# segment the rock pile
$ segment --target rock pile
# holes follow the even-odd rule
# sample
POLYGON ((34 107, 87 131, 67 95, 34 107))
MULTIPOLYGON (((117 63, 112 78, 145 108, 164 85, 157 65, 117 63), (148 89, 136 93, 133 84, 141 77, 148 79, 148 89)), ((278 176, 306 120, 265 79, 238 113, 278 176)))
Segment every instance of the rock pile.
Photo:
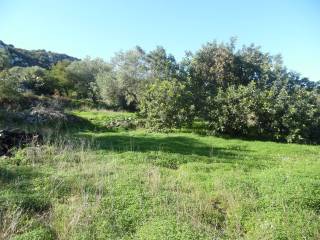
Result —
POLYGON ((104 126, 110 129, 119 128, 132 129, 136 128, 138 122, 131 118, 126 118, 128 119, 118 119, 112 120, 106 123, 104 126))
POLYGON ((33 107, 30 112, 28 112, 24 113, 25 117, 25 121, 32 124, 43 124, 51 122, 59 123, 66 122, 68 121, 68 117, 63 112, 52 109, 45 108, 41 107, 33 107))

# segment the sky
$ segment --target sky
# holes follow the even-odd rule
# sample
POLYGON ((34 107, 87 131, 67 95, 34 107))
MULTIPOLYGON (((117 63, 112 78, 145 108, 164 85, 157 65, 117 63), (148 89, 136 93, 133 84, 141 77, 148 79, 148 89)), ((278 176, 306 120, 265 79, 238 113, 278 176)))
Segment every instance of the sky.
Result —
POLYGON ((320 80, 320 0, 238 0, 157 0, 92 0, 88 1, 76 0, 0 0, 0 40, 18 47, 28 49, 44 49, 82 58, 86 56, 101 57, 107 60, 120 50, 127 50, 137 45, 148 51, 160 45, 164 47, 179 60, 184 56, 186 49, 194 52, 207 42, 215 40, 220 41, 227 41, 233 36, 237 37, 239 47, 253 43, 262 47, 263 51, 282 55, 285 65, 290 69, 298 72, 314 81, 320 80))

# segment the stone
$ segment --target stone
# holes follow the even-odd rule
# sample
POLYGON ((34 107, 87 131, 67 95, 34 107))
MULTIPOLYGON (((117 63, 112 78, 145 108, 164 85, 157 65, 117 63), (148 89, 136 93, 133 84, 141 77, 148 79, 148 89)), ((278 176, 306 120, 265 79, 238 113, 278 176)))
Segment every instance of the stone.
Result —
POLYGON ((68 121, 68 118, 63 112, 52 109, 45 108, 41 107, 34 107, 36 108, 32 108, 30 112, 26 113, 25 118, 25 119, 28 123, 35 124, 43 124, 51 122, 57 122, 55 123, 61 122, 59 123, 68 121))

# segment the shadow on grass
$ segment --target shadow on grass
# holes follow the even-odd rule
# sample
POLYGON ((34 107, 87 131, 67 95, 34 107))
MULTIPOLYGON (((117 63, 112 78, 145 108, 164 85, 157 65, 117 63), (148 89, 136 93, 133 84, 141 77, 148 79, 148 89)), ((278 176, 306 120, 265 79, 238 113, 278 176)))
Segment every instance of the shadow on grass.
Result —
POLYGON ((53 134, 51 133, 56 133, 60 135, 68 135, 76 133, 80 131, 88 131, 97 133, 98 132, 117 132, 117 129, 111 129, 104 126, 98 125, 93 123, 87 119, 77 116, 70 114, 65 114, 69 120, 65 121, 59 121, 55 120, 42 123, 38 123, 34 122, 32 123, 28 122, 23 118, 19 112, 14 112, 6 110, 0 110, 0 129, 17 129, 28 132, 36 132, 42 135, 47 135, 48 133, 53 134))
POLYGON ((211 156, 222 155, 225 157, 231 157, 235 156, 234 152, 244 152, 248 150, 246 150, 235 146, 227 149, 218 147, 210 146, 192 138, 180 136, 170 137, 164 137, 158 138, 146 136, 139 137, 135 136, 111 135, 109 136, 103 136, 95 138, 99 144, 99 147, 105 149, 112 149, 118 151, 135 151, 142 152, 155 151, 159 151, 171 153, 176 153, 184 155, 192 155, 205 156, 209 157, 211 156))
POLYGON ((190 162, 202 162, 211 163, 215 162, 234 163, 244 160, 250 151, 242 146, 234 145, 223 147, 217 147, 206 144, 196 139, 183 136, 152 137, 150 136, 128 136, 120 135, 107 135, 94 137, 95 142, 94 147, 97 150, 115 151, 120 153, 131 152, 139 152, 146 153, 146 157, 150 159, 151 162, 158 161, 163 161, 165 162, 163 166, 171 168, 177 168, 179 164, 190 162), (160 157, 157 157, 159 152, 174 154, 160 157))
POLYGON ((230 139, 234 139, 248 141, 255 141, 270 142, 286 143, 286 141, 284 138, 280 139, 275 139, 271 133, 267 131, 263 134, 258 132, 257 129, 253 128, 248 129, 248 133, 244 134, 245 133, 226 133, 214 131, 212 129, 205 121, 201 120, 196 120, 191 127, 181 129, 181 132, 190 133, 194 133, 200 136, 213 136, 221 138, 228 140, 230 139))
POLYGON ((12 182, 22 179, 27 181, 32 179, 36 177, 40 177, 40 175, 39 173, 34 171, 31 167, 15 167, 14 169, 10 168, 11 169, 4 167, 0 167, 0 183, 5 184, 9 184, 12 182))
MULTIPOLYGON (((134 161, 134 163, 150 163, 159 166, 173 169, 177 169, 180 165, 188 163, 198 162, 210 164, 212 163, 227 164, 233 168, 241 168, 246 171, 249 171, 253 169, 264 169, 270 167, 270 162, 268 165, 264 160, 264 156, 257 156, 253 151, 246 148, 246 146, 235 145, 217 146, 207 144, 195 138, 183 136, 128 136, 121 134, 113 134, 101 136, 94 136, 93 139, 94 143, 92 147, 96 150, 113 151, 121 154, 124 153, 123 157, 129 161, 134 161), (144 155, 137 158, 133 157, 130 153, 144 153, 144 155), (129 155, 125 156, 127 152, 129 155)), ((93 137, 90 135, 81 134, 77 136, 89 137, 93 137)))
POLYGON ((41 213, 46 211, 50 209, 51 205, 50 199, 42 193, 38 191, 34 191, 33 186, 33 181, 38 178, 42 178, 45 176, 43 174, 36 171, 30 167, 15 166, 17 167, 0 167, 0 184, 6 188, 4 188, 5 192, 2 193, 0 187, 0 211, 4 211, 9 208, 13 207, 17 207, 25 212, 32 213, 41 213))

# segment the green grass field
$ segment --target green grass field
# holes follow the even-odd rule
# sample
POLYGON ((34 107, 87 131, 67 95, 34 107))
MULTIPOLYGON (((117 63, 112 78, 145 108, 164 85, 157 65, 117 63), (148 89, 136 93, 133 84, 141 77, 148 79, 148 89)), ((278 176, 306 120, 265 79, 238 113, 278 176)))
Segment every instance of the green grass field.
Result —
POLYGON ((90 111, 86 112, 76 111, 75 114, 88 120, 96 129, 82 127, 72 133, 71 137, 56 138, 51 142, 39 147, 31 146, 18 151, 14 157, 0 159, 0 239, 151 239, 320 239, 320 146, 313 146, 220 138, 176 131, 172 133, 150 133, 143 129, 129 130, 122 129, 110 131, 103 128, 105 122, 128 117, 135 118, 134 114, 90 111))

